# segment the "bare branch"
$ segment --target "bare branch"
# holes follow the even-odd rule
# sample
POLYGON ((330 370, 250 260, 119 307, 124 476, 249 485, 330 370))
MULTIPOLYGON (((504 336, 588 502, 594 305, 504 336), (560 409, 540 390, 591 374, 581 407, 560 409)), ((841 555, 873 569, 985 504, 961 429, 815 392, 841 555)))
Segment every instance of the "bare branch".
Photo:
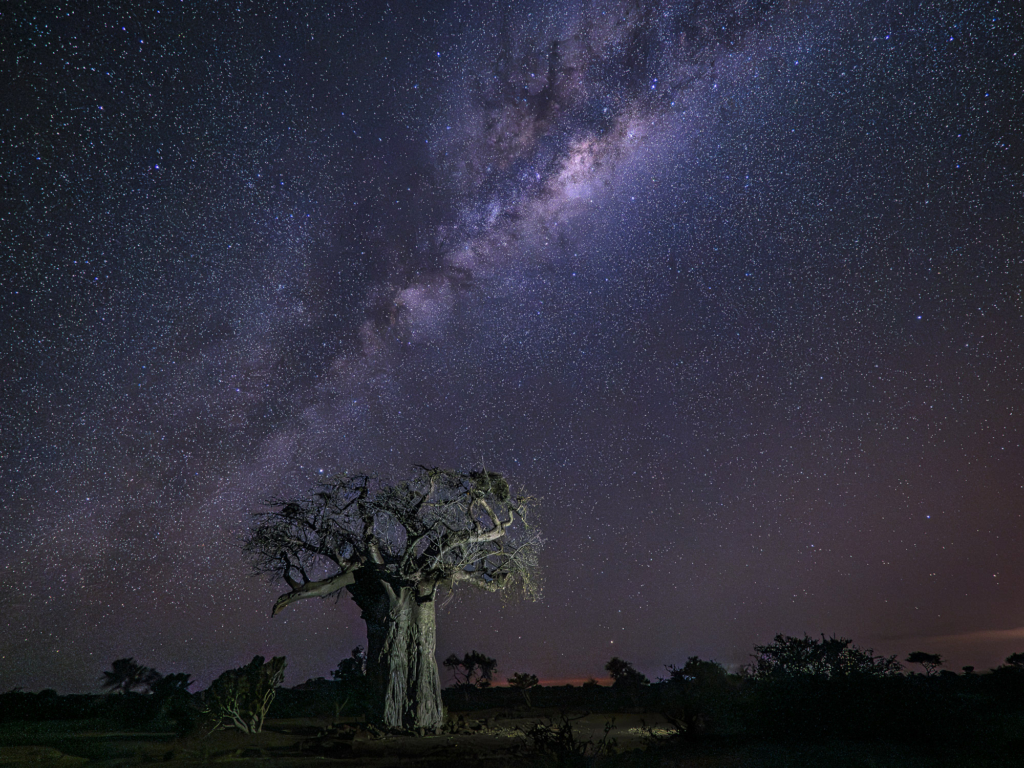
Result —
MULTIPOLYGON (((273 617, 290 604, 299 600, 314 597, 325 597, 353 583, 355 578, 354 571, 360 566, 355 566, 351 570, 320 581, 310 582, 293 587, 292 591, 279 597, 275 603, 272 612, 273 617)), ((294 584, 294 580, 290 580, 290 586, 294 584)))
POLYGON ((521 493, 513 493, 503 475, 485 470, 461 471, 418 466, 418 473, 406 482, 388 483, 368 475, 337 475, 317 485, 305 498, 273 502, 274 510, 260 513, 245 547, 256 571, 282 578, 291 591, 279 599, 275 613, 296 600, 328 594, 350 583, 353 568, 372 565, 381 581, 393 583, 469 583, 492 591, 517 582, 529 596, 539 593, 537 552, 543 543, 538 530, 527 522, 533 499, 521 493))
POLYGON ((499 591, 507 586, 508 579, 508 575, 487 576, 489 575, 482 571, 471 572, 461 571, 456 571, 452 576, 452 583, 465 583, 489 591, 499 591))

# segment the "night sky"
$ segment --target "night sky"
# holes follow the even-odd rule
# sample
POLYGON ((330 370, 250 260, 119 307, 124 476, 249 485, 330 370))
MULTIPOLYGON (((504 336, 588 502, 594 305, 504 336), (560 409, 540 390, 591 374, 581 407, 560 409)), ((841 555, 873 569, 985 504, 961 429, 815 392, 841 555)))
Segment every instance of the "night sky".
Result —
POLYGON ((366 469, 401 479, 415 463, 500 470, 543 499, 545 597, 534 604, 463 592, 439 612, 438 657, 477 649, 498 659, 500 679, 522 670, 552 681, 604 676, 604 662, 619 655, 653 678, 694 654, 736 667, 773 634, 840 634, 886 655, 924 649, 985 670, 1024 646, 1024 39, 1018 2, 849 1, 303 2, 14 2, 0 6, 0 319, 0 687, 94 692, 112 659, 129 656, 162 672, 190 672, 201 684, 258 654, 288 656, 287 686, 327 675, 366 635, 352 600, 303 601, 271 620, 270 606, 285 587, 251 575, 239 549, 251 515, 268 496, 301 494, 322 473, 366 469))

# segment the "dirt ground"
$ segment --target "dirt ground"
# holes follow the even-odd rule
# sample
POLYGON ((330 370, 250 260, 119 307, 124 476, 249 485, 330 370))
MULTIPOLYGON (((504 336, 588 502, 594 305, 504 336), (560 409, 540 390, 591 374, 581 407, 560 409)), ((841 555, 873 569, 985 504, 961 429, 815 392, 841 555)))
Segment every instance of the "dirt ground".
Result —
MULTIPOLYGON (((525 718, 485 711, 465 716, 456 733, 424 736, 375 736, 357 724, 335 723, 319 719, 268 720, 262 733, 249 736, 229 729, 208 735, 180 738, 168 733, 112 732, 86 722, 7 723, 0 727, 0 766, 121 766, 157 763, 167 766, 192 766, 213 764, 292 767, 340 764, 351 767, 386 768, 393 766, 416 766, 505 765, 529 763, 534 742, 525 733, 539 723, 558 722, 558 714, 539 712, 525 718)), ((649 728, 665 734, 665 723, 655 715, 606 715, 573 716, 572 731, 576 741, 602 742, 607 725, 609 739, 616 739, 618 751, 644 748, 649 728)))
POLYGON ((103 723, 83 721, 32 723, 7 723, 0 725, 0 766, 102 766, 107 768, 152 764, 175 767, 219 765, 243 768, 299 768, 336 765, 351 768, 473 768, 586 766, 623 768, 995 768, 1024 766, 1024 743, 1011 752, 981 754, 969 749, 874 742, 788 743, 725 741, 692 744, 664 739, 669 729, 657 715, 591 714, 573 721, 573 739, 600 743, 606 734, 617 742, 615 756, 592 761, 536 752, 537 742, 526 734, 537 723, 559 722, 559 713, 531 712, 529 717, 493 711, 464 715, 455 733, 433 736, 375 736, 359 724, 311 719, 268 720, 263 734, 247 735, 234 731, 220 731, 211 735, 180 738, 168 733, 118 732, 103 728, 103 723))

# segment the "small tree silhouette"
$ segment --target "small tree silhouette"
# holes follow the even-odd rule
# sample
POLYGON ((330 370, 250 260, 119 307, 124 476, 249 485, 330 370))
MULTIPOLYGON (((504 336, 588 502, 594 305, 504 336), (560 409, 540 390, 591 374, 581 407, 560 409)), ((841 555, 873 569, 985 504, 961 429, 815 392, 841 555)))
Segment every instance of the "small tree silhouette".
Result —
POLYGON ((497 661, 473 649, 461 659, 457 655, 453 654, 443 661, 443 666, 451 671, 458 686, 489 688, 495 670, 497 666, 497 661))
POLYGON ((508 684, 513 688, 520 690, 526 702, 528 707, 532 706, 529 694, 530 689, 539 685, 539 681, 536 675, 525 673, 515 673, 513 676, 507 679, 508 684))
POLYGON ((650 685, 650 680, 634 668, 632 664, 617 657, 613 657, 604 667, 610 673, 613 679, 613 688, 620 692, 627 694, 634 707, 640 707, 643 687, 650 685))
POLYGON ((153 684, 151 688, 155 711, 158 718, 167 718, 175 723, 179 733, 185 733, 197 724, 200 714, 198 704, 187 689, 193 684, 188 673, 174 673, 162 677, 153 684))
POLYGON ((944 665, 944 660, 941 655, 917 651, 909 654, 905 661, 910 664, 918 664, 923 667, 927 676, 931 676, 935 669, 944 665))
POLYGON ((632 664, 617 657, 613 657, 604 667, 611 675, 613 679, 613 686, 618 687, 633 688, 650 684, 650 680, 645 676, 634 668, 632 664))
POLYGON ((183 694, 188 694, 188 688, 194 683, 190 679, 190 675, 186 673, 175 673, 160 677, 151 686, 151 691, 155 697, 163 699, 177 696, 183 694))
POLYGON ((332 678, 336 681, 344 683, 354 683, 362 681, 365 676, 366 662, 366 652, 362 646, 358 646, 353 649, 349 658, 343 659, 332 673, 332 678))
POLYGON ((145 688, 152 691, 162 676, 154 670, 139 664, 131 657, 115 660, 111 666, 111 670, 103 673, 102 687, 110 693, 120 692, 126 694, 137 688, 145 688))
POLYGON ((1006 665, 1014 669, 1024 670, 1024 653, 1018 653, 1020 652, 1012 654, 1006 658, 1006 665))

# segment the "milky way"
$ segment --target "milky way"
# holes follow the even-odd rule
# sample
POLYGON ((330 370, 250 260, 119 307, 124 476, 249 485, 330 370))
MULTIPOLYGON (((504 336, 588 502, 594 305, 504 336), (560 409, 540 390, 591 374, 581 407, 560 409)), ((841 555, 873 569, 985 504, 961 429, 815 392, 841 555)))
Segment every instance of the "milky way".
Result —
POLYGON ((399 478, 415 463, 499 468, 541 497, 546 537, 544 600, 526 605, 464 594, 439 615, 439 654, 479 649, 500 660, 500 672, 530 671, 550 680, 600 676, 609 657, 623 656, 652 676, 694 654, 736 666, 773 633, 837 633, 883 652, 941 651, 955 664, 993 665, 1023 645, 1024 333, 1020 11, 1009 3, 893 2, 244 3, 206 11, 170 3, 19 3, 1 11, 3 41, 2 400, 0 435, 2 686, 93 691, 110 660, 128 655, 163 672, 187 671, 203 682, 256 654, 288 656, 288 685, 326 674, 364 638, 357 610, 346 601, 309 602, 269 618, 279 586, 251 576, 238 550, 251 513, 269 496, 301 492, 322 473, 363 468, 399 478))

